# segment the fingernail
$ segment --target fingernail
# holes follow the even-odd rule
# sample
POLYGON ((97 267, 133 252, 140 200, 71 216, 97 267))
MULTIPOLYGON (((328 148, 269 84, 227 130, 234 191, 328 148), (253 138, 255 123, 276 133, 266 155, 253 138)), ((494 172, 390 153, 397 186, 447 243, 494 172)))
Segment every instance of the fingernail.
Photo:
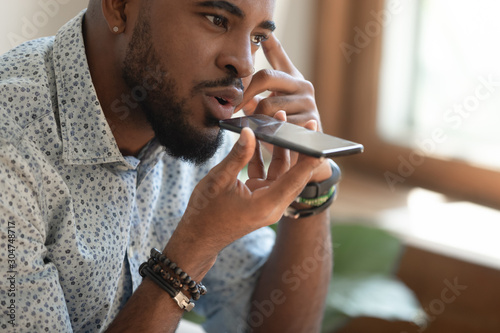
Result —
POLYGON ((318 130, 318 125, 317 121, 314 120, 314 125, 313 130, 316 131, 318 130))
POLYGON ((243 147, 245 147, 248 143, 248 135, 243 132, 247 129, 245 128, 243 128, 241 132, 240 136, 238 140, 238 144, 243 147))

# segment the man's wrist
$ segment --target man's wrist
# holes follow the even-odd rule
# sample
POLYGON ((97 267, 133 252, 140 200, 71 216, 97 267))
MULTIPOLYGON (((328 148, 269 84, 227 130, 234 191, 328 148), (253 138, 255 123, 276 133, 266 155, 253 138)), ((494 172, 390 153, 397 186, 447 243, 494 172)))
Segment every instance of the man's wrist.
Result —
POLYGON ((320 181, 316 181, 312 178, 299 195, 297 202, 300 202, 312 205, 313 206, 318 206, 322 203, 315 204, 308 203, 307 201, 313 201, 330 193, 331 194, 332 190, 336 184, 340 181, 341 175, 341 171, 337 164, 330 159, 325 160, 327 166, 329 170, 329 177, 320 181), (304 201, 301 199, 307 199, 304 201))
POLYGON ((329 178, 332 174, 332 170, 329 162, 326 158, 321 165, 316 168, 311 177, 310 182, 321 182, 329 178))
POLYGON ((337 185, 340 179, 341 173, 340 168, 331 160, 327 160, 330 171, 330 177, 320 182, 312 182, 308 183, 301 193, 287 209, 284 214, 284 216, 296 219, 303 218, 319 214, 328 209, 335 199, 337 192, 337 185))
POLYGON ((184 236, 183 227, 179 226, 170 239, 162 252, 179 265, 179 267, 183 267, 184 271, 197 281, 201 281, 214 264, 217 256, 217 254, 211 255, 211 251, 205 247, 206 242, 200 242, 195 236, 195 232, 191 232, 189 236, 184 236))

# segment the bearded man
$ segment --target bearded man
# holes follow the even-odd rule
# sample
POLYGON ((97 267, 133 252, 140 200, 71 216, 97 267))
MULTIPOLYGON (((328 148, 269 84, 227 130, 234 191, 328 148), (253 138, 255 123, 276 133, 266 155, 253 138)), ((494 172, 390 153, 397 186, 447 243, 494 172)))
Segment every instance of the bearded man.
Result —
POLYGON ((2 276, 0 325, 9 332, 174 332, 184 312, 193 309, 206 317, 206 332, 318 332, 332 265, 327 206, 294 202, 307 186, 327 183, 333 174, 329 161, 290 153, 286 149, 274 148, 268 170, 264 168, 259 143, 250 129, 244 129, 233 148, 218 126, 219 120, 230 118, 235 111, 266 114, 316 130, 321 128, 312 85, 295 68, 273 34, 274 0, 89 0, 89 7, 64 26, 54 37, 27 42, 3 55, 0 67, 0 185, 0 234, 4 245, 0 255, 2 276), (261 47, 273 69, 254 72, 254 55, 261 47), (242 184, 237 175, 248 164, 248 180, 242 184), (280 221, 276 235, 267 226, 280 221), (259 97, 263 91, 271 91, 266 98, 259 97))

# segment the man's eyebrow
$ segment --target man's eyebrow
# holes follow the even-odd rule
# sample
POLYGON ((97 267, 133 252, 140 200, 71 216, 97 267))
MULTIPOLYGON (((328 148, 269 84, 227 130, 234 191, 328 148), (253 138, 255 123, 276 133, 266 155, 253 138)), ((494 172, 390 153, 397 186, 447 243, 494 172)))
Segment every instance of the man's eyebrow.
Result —
POLYGON ((276 24, 272 21, 264 21, 258 26, 263 29, 270 30, 272 32, 274 32, 276 28, 276 24))
MULTIPOLYGON (((245 13, 239 7, 232 3, 227 1, 221 0, 215 1, 201 1, 196 4, 199 7, 212 8, 216 8, 225 10, 233 15, 241 18, 245 18, 245 13)), ((276 24, 272 21, 263 21, 258 27, 268 30, 272 32, 276 29, 276 24)))
POLYGON ((204 1, 197 3, 197 6, 201 7, 216 8, 222 9, 227 11, 235 16, 243 18, 245 15, 243 11, 237 6, 227 1, 222 1, 218 0, 220 1, 204 1))

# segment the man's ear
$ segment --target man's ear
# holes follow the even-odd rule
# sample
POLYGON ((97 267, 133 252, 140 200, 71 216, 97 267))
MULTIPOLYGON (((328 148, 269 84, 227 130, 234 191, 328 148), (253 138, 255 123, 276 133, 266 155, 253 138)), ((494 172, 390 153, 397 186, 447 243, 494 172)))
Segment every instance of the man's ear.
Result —
POLYGON ((123 33, 125 31, 127 18, 126 13, 126 7, 129 1, 127 0, 102 0, 102 9, 104 17, 107 22, 109 28, 112 33, 115 34, 123 33))

